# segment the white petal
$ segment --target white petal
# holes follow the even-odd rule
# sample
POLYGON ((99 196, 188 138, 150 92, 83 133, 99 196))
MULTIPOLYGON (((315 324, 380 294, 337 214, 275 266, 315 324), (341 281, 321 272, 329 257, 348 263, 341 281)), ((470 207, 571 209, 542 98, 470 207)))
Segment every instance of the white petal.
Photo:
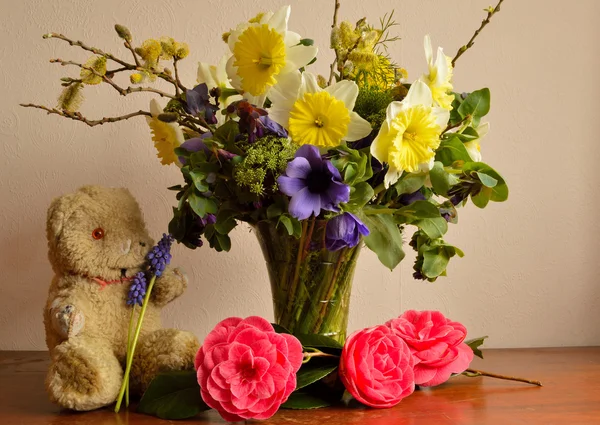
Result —
POLYGON ((290 113, 290 109, 278 108, 272 108, 268 110, 269 118, 271 119, 285 128, 288 129, 290 113))
POLYGON ((396 101, 392 101, 388 106, 386 110, 386 124, 391 127, 392 120, 401 112, 405 109, 407 109, 407 106, 403 104, 403 102, 396 101))
POLYGON ((271 11, 267 12, 265 12, 259 21, 259 24, 265 24, 273 17, 274 13, 271 11))
POLYGON ((219 84, 215 81, 213 77, 213 73, 211 70, 211 65, 207 64, 208 63, 199 62, 198 66, 197 77, 197 81, 199 84, 206 83, 209 89, 216 87, 219 84))
POLYGON ((389 188, 392 185, 397 182, 400 177, 402 173, 402 170, 398 170, 391 164, 389 164, 389 168, 388 171, 385 176, 384 180, 384 184, 385 188, 389 188))
POLYGON ((481 139, 487 135, 489 131, 490 127, 490 126, 489 122, 485 122, 487 123, 480 124, 477 129, 477 132, 479 136, 479 139, 481 139))
POLYGON ((481 151, 480 153, 479 146, 479 139, 475 140, 464 143, 464 146, 473 162, 481 162, 482 158, 481 151))
POLYGON ((344 80, 339 82, 325 88, 324 90, 337 99, 343 101, 346 107, 349 111, 353 110, 359 91, 357 84, 353 81, 348 80, 344 80))
POLYGON ((236 44, 238 40, 240 35, 251 25, 247 22, 243 22, 238 25, 236 29, 231 31, 227 41, 230 51, 233 52, 235 45, 236 44))
POLYGON ((359 140, 369 135, 372 130, 370 123, 361 117, 355 112, 350 112, 350 122, 348 125, 348 130, 346 135, 342 140, 350 141, 354 141, 359 140))
POLYGON ((287 31, 285 35, 285 44, 290 47, 293 46, 298 45, 301 39, 301 36, 297 33, 291 31, 287 31))
POLYGON ((370 150, 372 156, 382 163, 387 162, 388 158, 388 149, 389 133, 390 129, 387 121, 384 121, 380 129, 378 134, 371 145, 370 150))
POLYGON ((241 90, 241 79, 238 75, 237 72, 237 68, 233 64, 235 60, 235 56, 231 56, 227 62, 226 65, 226 71, 228 76, 231 81, 232 87, 237 88, 235 89, 241 90))
POLYGON ((286 73, 294 71, 306 66, 310 62, 316 57, 318 51, 317 47, 313 46, 297 45, 286 49, 286 64, 281 72, 286 73))
POLYGON ((218 85, 226 84, 226 86, 230 86, 229 82, 229 78, 227 74, 227 64, 229 57, 228 55, 223 55, 220 59, 216 67, 214 76, 216 81, 218 85))
POLYGON ((284 34, 287 30, 288 22, 290 14, 291 8, 289 5, 281 8, 276 12, 270 18, 267 23, 270 27, 275 29, 279 33, 284 34))
POLYGON ((402 101, 405 107, 411 107, 416 105, 420 105, 431 106, 433 102, 432 93, 428 86, 422 81, 418 80, 412 84, 406 96, 402 101))
POLYGON ((163 113, 163 108, 161 107, 156 99, 152 99, 150 102, 150 111, 153 117, 157 117, 159 114, 163 113))
POLYGON ((433 61, 433 54, 431 40, 429 35, 427 34, 424 39, 424 47, 426 60, 429 65, 432 65, 433 61))
POLYGON ((262 108, 267 97, 268 93, 268 90, 267 93, 261 94, 263 95, 254 96, 247 92, 243 93, 243 98, 253 105, 258 106, 256 107, 262 108))
POLYGON ((432 157, 429 162, 419 164, 418 169, 419 172, 424 172, 422 173, 429 172, 434 166, 435 160, 435 156, 432 156, 432 157))
POLYGON ((439 107, 432 107, 432 112, 435 116, 436 120, 436 124, 443 130, 447 125, 450 117, 450 112, 447 110, 443 108, 439 107))
POLYGON ((298 95, 299 99, 301 97, 306 93, 314 93, 321 92, 323 89, 320 88, 317 82, 317 77, 313 74, 305 71, 302 75, 302 83, 298 95))
POLYGON ((437 68, 436 81, 434 81, 438 84, 443 84, 448 78, 449 69, 448 68, 448 63, 446 57, 443 52, 443 48, 439 46, 438 50, 435 65, 436 70, 437 68))

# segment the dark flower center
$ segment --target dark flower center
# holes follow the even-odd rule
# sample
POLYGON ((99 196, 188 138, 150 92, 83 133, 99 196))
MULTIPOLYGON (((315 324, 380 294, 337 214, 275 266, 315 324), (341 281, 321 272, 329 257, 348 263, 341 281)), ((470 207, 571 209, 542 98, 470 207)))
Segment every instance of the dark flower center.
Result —
POLYGON ((306 180, 308 189, 311 193, 315 193, 320 194, 326 192, 329 187, 331 183, 331 174, 325 167, 321 169, 313 169, 308 175, 306 180))

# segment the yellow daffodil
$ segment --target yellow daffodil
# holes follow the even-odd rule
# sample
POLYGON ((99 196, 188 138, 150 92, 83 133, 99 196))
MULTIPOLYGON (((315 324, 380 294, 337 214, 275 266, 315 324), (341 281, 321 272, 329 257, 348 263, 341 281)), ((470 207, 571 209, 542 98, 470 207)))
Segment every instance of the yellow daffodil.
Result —
POLYGON ((317 53, 317 47, 300 45, 301 35, 287 30, 290 8, 286 6, 275 12, 260 14, 249 22, 242 23, 229 34, 227 41, 232 54, 227 63, 227 72, 235 88, 246 92, 244 97, 252 103, 261 106, 270 88, 275 85, 280 78, 305 66, 314 59, 317 53))
POLYGON ((489 123, 484 123, 479 125, 476 129, 479 138, 463 143, 469 155, 473 161, 477 162, 481 162, 482 160, 480 141, 486 136, 489 131, 489 123))
MULTIPOLYGON (((222 109, 226 108, 232 102, 243 99, 241 95, 231 95, 231 92, 234 90, 227 74, 226 67, 228 57, 224 55, 216 66, 200 62, 198 67, 197 76, 197 82, 200 84, 204 83, 207 84, 208 89, 219 88, 221 92, 219 99, 219 107, 222 109)), ((216 113, 218 125, 224 124, 225 116, 219 112, 216 113)))
POLYGON ((279 84, 271 90, 269 97, 272 102, 272 106, 269 110, 269 117, 287 129, 292 140, 299 145, 309 144, 321 147, 334 147, 339 145, 344 141, 355 141, 367 136, 371 131, 371 125, 353 110, 359 89, 355 82, 347 80, 341 81, 325 88, 319 86, 315 75, 307 72, 303 73, 296 72, 283 77, 279 84))
POLYGON ((184 141, 184 136, 181 128, 177 122, 163 122, 157 118, 164 111, 154 98, 150 103, 150 111, 153 118, 147 117, 146 119, 152 133, 152 138, 157 151, 157 155, 161 160, 161 164, 166 165, 174 163, 179 164, 177 156, 174 152, 174 149, 180 146, 184 141))
POLYGON ((440 143, 440 136, 449 119, 449 112, 441 107, 433 106, 432 92, 426 84, 421 81, 416 81, 411 87, 403 101, 390 103, 386 112, 386 119, 371 146, 371 154, 380 162, 388 164, 389 168, 384 181, 386 188, 396 182, 404 170, 405 172, 427 171, 431 168, 435 153, 440 143))
POLYGON ((445 55, 442 48, 438 46, 437 56, 435 62, 433 60, 433 53, 430 36, 426 34, 424 44, 425 54, 429 70, 429 74, 421 76, 421 81, 428 85, 431 91, 434 102, 446 110, 452 110, 451 104, 454 99, 454 95, 450 94, 453 88, 452 82, 451 82, 453 71, 451 62, 451 58, 445 55))

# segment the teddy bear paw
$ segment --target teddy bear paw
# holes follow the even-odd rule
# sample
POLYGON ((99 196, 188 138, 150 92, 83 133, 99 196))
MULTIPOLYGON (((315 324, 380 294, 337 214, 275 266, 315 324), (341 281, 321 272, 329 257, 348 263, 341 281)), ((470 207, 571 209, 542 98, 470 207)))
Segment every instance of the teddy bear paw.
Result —
POLYGON ((77 310, 73 305, 69 304, 53 308, 51 313, 53 325, 56 331, 64 338, 70 338, 79 334, 83 328, 85 320, 82 312, 77 310))

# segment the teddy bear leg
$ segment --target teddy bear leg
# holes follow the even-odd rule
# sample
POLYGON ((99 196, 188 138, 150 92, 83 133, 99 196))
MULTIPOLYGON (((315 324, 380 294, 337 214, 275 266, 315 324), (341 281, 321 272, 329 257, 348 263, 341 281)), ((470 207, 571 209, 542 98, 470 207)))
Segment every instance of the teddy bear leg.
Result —
POLYGON ((87 411, 102 407, 114 402, 120 389, 123 373, 120 363, 109 346, 90 339, 77 336, 61 343, 52 350, 50 367, 46 379, 46 387, 51 401, 65 408, 81 411, 87 411))
POLYGON ((179 370, 193 370, 195 356, 199 348, 200 344, 198 340, 192 333, 175 329, 160 329, 144 335, 140 339, 135 353, 130 376, 130 387, 132 391, 139 394, 143 393, 156 375, 162 371, 179 370))

